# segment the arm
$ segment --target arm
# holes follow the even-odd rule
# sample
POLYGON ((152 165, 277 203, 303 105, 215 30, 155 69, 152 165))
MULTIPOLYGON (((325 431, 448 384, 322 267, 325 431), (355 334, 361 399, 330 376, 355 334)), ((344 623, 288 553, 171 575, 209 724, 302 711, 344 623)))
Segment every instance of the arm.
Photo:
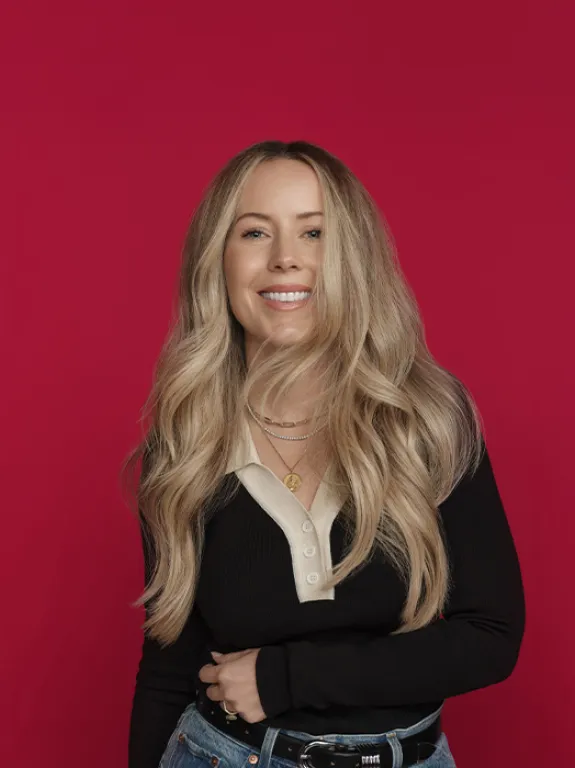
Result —
MULTIPOLYGON (((180 716, 188 704, 194 700, 196 695, 197 677, 202 652, 207 643, 208 630, 195 604, 179 638, 172 644, 163 648, 145 633, 137 675, 131 714, 128 749, 128 768, 157 768, 163 753, 180 716)), ((144 552, 145 582, 148 583, 154 565, 154 554, 144 534, 144 524, 143 519, 141 531, 144 552)))
POLYGON ((515 546, 495 480, 489 457, 485 448, 480 466, 473 477, 467 474, 440 507, 451 566, 452 590, 443 618, 421 629, 398 635, 389 635, 358 643, 294 641, 262 648, 258 656, 256 671, 263 709, 270 718, 291 708, 312 707, 322 709, 330 705, 367 706, 397 706, 436 701, 494 684, 508 677, 515 666, 524 631, 525 609, 521 575, 515 546))

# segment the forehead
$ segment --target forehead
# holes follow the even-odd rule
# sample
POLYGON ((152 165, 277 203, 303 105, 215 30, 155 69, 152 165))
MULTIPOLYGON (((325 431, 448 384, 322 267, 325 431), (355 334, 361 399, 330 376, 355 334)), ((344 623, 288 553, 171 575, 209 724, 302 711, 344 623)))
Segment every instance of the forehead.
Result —
POLYGON ((321 209, 322 196, 320 185, 314 170, 304 162, 282 158, 262 162, 250 173, 243 188, 238 205, 238 214, 250 210, 266 213, 281 208, 297 210, 316 210, 321 209))

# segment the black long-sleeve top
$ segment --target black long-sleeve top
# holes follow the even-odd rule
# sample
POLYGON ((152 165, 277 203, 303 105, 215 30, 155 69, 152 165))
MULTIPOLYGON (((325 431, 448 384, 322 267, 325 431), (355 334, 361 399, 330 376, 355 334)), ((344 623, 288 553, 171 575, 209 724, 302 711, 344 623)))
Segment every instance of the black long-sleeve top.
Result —
MULTIPOLYGON (((144 640, 132 708, 129 744, 129 768, 156 768, 180 714, 205 685, 196 677, 200 666, 213 661, 208 651, 232 652, 246 648, 261 648, 256 663, 257 685, 268 725, 314 733, 378 733, 412 724, 438 708, 445 699, 507 679, 516 664, 525 624, 524 594, 516 550, 486 448, 475 476, 468 473, 439 507, 451 570, 452 590, 442 618, 420 630, 395 635, 407 590, 391 564, 379 553, 334 589, 327 590, 321 585, 332 563, 342 560, 346 532, 337 514, 339 502, 322 485, 309 512, 259 459, 249 436, 249 455, 232 466, 242 482, 238 495, 209 518, 196 602, 183 631, 175 643, 163 649, 147 635, 144 640)), ((154 554, 144 545, 146 578, 151 572, 154 554)))

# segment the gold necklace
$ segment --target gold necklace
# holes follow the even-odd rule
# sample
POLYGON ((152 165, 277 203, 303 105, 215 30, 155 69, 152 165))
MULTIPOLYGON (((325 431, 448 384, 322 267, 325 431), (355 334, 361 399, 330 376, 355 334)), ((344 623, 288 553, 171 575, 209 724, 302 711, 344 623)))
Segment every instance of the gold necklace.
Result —
POLYGON ((268 417, 264 416, 254 409, 248 404, 251 411, 261 420, 266 422, 266 424, 271 425, 279 426, 283 428, 293 428, 310 422, 311 417, 306 418, 296 422, 297 421, 278 422, 274 421, 268 417))
MULTIPOLYGON (((266 438, 283 463, 288 468, 289 472, 282 480, 283 484, 292 492, 298 491, 302 483, 302 476, 293 471, 297 465, 306 454, 309 443, 306 443, 306 447, 302 455, 295 464, 291 467, 287 464, 266 433, 268 430, 261 425, 248 404, 248 410, 256 422, 262 429, 266 438)), ((311 433, 311 434, 315 434, 319 429, 311 433)), ((309 437, 310 435, 304 436, 309 437)))
POLYGON ((252 416, 256 421, 262 430, 271 435, 279 439, 293 441, 299 441, 304 440, 314 435, 324 427, 322 426, 318 427, 310 433, 306 434, 307 435, 295 436, 281 435, 274 432, 265 426, 260 422, 258 417, 248 402, 247 405, 248 410, 252 416))

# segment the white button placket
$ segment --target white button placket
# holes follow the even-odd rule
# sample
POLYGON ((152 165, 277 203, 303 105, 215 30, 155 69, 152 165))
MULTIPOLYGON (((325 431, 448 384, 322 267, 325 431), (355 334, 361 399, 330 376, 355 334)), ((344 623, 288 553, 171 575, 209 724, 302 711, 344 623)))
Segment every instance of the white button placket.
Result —
POLYGON ((334 495, 321 483, 313 503, 311 512, 307 511, 299 501, 269 468, 261 463, 246 420, 245 425, 245 439, 248 447, 247 454, 235 472, 250 494, 280 527, 288 540, 290 547, 296 591, 300 602, 335 598, 334 587, 327 590, 322 586, 331 564, 329 529, 344 500, 334 495))
POLYGON ((304 556, 307 558, 313 557, 315 555, 317 550, 315 546, 307 546, 303 551, 304 556))
MULTIPOLYGON (((299 559, 303 555, 304 560, 299 563, 299 571, 305 574, 305 583, 311 587, 315 587, 320 583, 322 566, 319 551, 319 541, 317 531, 312 520, 309 517, 302 522, 301 529, 305 535, 302 539, 302 546, 299 550, 297 555, 299 559)), ((314 599, 316 590, 314 589, 305 588, 305 599, 314 599)))

